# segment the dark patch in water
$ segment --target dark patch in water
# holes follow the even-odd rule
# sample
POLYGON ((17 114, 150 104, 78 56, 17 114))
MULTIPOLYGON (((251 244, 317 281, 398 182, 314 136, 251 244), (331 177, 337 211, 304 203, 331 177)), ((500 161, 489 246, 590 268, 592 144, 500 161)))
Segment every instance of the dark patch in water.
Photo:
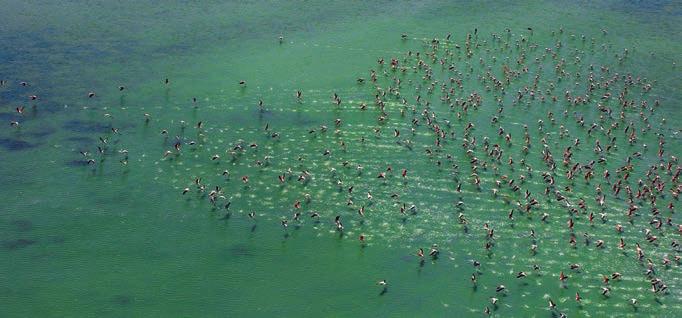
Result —
POLYGON ((127 295, 117 295, 113 297, 113 302, 118 305, 125 306, 132 304, 134 300, 133 298, 127 295))
POLYGON ((41 115, 47 113, 47 114, 51 114, 56 113, 64 109, 63 104, 59 104, 55 102, 42 100, 40 103, 33 104, 36 106, 31 106, 31 108, 35 110, 35 114, 41 115))
POLYGON ((248 246, 241 244, 235 244, 230 247, 229 250, 230 255, 234 257, 250 257, 254 256, 254 254, 248 246))
POLYGON ((168 45, 161 48, 160 49, 161 53, 169 55, 172 55, 184 53, 192 49, 195 46, 191 45, 182 43, 173 43, 175 44, 168 45))
MULTIPOLYGON (((17 83, 11 83, 3 87, 3 88, 0 92, 0 98, 5 101, 15 101, 20 100, 25 101, 25 95, 27 91, 27 87, 23 87, 17 83)), ((4 58, 6 54, 0 55, 0 57, 4 58)), ((7 59, 3 59, 3 61, 9 61, 8 56, 7 59)), ((3 50, 3 53, 6 53, 5 50, 3 50)))
POLYGON ((404 255, 400 257, 401 260, 405 262, 410 262, 414 260, 414 257, 413 257, 409 255, 404 255))
POLYGON ((20 220, 16 220, 12 222, 12 224, 18 232, 25 232, 30 231, 33 227, 33 225, 31 221, 22 219, 20 220))
POLYGON ((30 136, 38 138, 42 138, 52 134, 56 132, 56 130, 52 128, 42 128, 41 130, 32 132, 29 133, 30 136))
POLYGON ((3 241, 2 244, 3 247, 9 250, 16 250, 18 249, 27 247, 36 243, 37 241, 33 240, 23 239, 17 239, 13 240, 3 241))
POLYGON ((12 295, 14 292, 10 287, 4 286, 0 286, 0 295, 6 299, 10 299, 8 297, 12 295))
POLYGON ((0 113, 0 121, 6 122, 15 121, 19 121, 21 117, 14 113, 0 113))
POLYGON ((70 137, 65 139, 68 141, 73 142, 81 144, 85 144, 89 145, 95 142, 95 138, 85 137, 78 136, 80 137, 70 137))
POLYGON ((111 128, 107 125, 92 121, 70 120, 63 125, 63 128, 69 130, 73 132, 86 133, 101 133, 105 132, 111 128))
POLYGON ((65 242, 65 238, 62 236, 52 236, 54 237, 51 237, 47 240, 51 243, 58 244, 63 244, 65 242))
POLYGON ((0 147, 2 147, 6 149, 7 150, 14 151, 18 151, 28 149, 36 146, 32 144, 25 141, 18 140, 5 138, 0 138, 0 147))
POLYGON ((296 125, 301 125, 299 126, 314 128, 310 126, 318 126, 322 124, 322 120, 311 117, 311 116, 301 112, 292 112, 288 113, 281 113, 280 115, 281 119, 277 119, 286 122, 290 122, 296 125))
POLYGON ((73 160, 66 163, 66 166, 71 167, 81 167, 86 166, 89 164, 88 161, 84 160, 73 160))

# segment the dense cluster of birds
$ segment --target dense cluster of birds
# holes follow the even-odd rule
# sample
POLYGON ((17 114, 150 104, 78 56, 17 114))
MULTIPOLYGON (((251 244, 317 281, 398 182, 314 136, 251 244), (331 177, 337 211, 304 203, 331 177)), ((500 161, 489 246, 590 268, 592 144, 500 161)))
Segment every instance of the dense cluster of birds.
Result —
MULTIPOLYGON (((198 121, 192 127, 182 120, 174 127, 158 129, 166 149, 157 156, 170 164, 192 151, 201 162, 216 163, 209 166, 220 178, 189 177, 177 196, 209 201, 211 208, 229 217, 234 203, 258 194, 258 182, 297 193, 298 197, 290 206, 277 208, 292 211, 277 220, 285 232, 292 226, 300 227, 308 218, 318 226, 327 225, 341 235, 349 230, 348 219, 359 228, 365 219, 386 216, 376 212, 375 201, 390 202, 382 208, 393 210, 399 222, 408 222, 421 208, 408 197, 419 195, 391 188, 392 184, 409 185, 420 172, 408 162, 392 163, 392 153, 407 155, 412 162, 426 161, 431 170, 448 177, 448 191, 458 197, 447 212, 456 215, 454 225, 468 234, 470 225, 484 224, 471 235, 490 260, 498 242, 495 228, 524 217, 530 225, 527 249, 532 256, 544 248, 539 231, 554 232, 564 244, 547 248, 598 253, 607 249, 620 249, 628 262, 639 263, 642 277, 649 282, 649 292, 660 298, 670 293, 669 283, 661 278, 660 271, 680 267, 680 245, 675 236, 682 233, 682 226, 674 211, 681 190, 679 158, 665 150, 669 136, 678 134, 655 112, 663 102, 651 93, 657 82, 623 70, 635 54, 627 48, 619 50, 583 35, 573 35, 559 28, 538 41, 531 27, 517 34, 508 29, 483 36, 476 28, 458 39, 450 33, 441 38, 416 39, 402 33, 402 41, 419 41, 421 48, 397 56, 377 58, 376 64, 354 83, 369 96, 359 101, 333 91, 326 106, 336 113, 352 112, 372 125, 351 128, 341 116, 332 121, 298 129, 295 133, 276 130, 277 122, 261 125, 261 142, 237 140, 220 152, 210 152, 211 147, 200 148, 216 133, 207 132, 208 121, 198 121), (301 154, 292 154, 294 163, 278 159, 284 155, 271 149, 284 137, 297 139, 299 143, 332 134, 334 142, 301 154), (332 200, 326 197, 315 197, 313 188, 330 183, 343 197, 336 212, 308 210, 312 201, 332 200), (487 196, 508 213, 492 223, 473 210, 473 196, 487 196), (382 165, 352 158, 349 148, 381 152, 377 145, 392 145, 382 165), (275 179, 269 174, 248 174, 237 164, 246 162, 257 170, 277 171, 275 179), (524 113, 525 122, 515 124, 508 114, 524 113), (562 220, 563 229, 546 226, 551 219, 562 220), (365 129, 358 138, 348 139, 356 129, 365 129), (615 57, 609 66, 598 55, 615 57), (196 129, 196 138, 188 138, 185 130, 196 129), (605 228, 594 223, 608 224, 612 235, 605 235, 605 228), (235 198, 227 193, 239 191, 248 195, 235 198)), ((80 150, 83 162, 95 168, 109 156, 126 166, 130 156, 120 143, 113 147, 109 141, 126 132, 112 126, 91 150, 80 150)), ((575 302, 610 297, 625 275, 615 270, 595 280, 599 294, 575 290, 575 302)), ((438 243, 424 242, 413 253, 422 266, 425 259, 436 261, 442 253, 438 243)), ((490 315, 514 288, 499 284, 481 311, 490 315)), ((570 288, 571 277, 581 275, 584 266, 573 262, 556 274, 562 288, 570 288)), ((543 272, 542 262, 514 270, 513 278, 524 281, 543 272)), ((475 289, 485 269, 485 261, 471 260, 473 270, 469 281, 475 289)), ((305 90, 297 90, 289 97, 292 105, 307 105, 305 90)), ((376 228, 363 228, 358 236, 361 245, 366 246, 376 228)), ((268 111, 267 99, 259 96, 252 107, 263 113, 268 111)), ((243 212, 243 217, 255 220, 265 213, 254 209, 243 212)), ((566 316, 549 296, 548 307, 556 316, 566 316)), ((143 113, 144 126, 156 125, 150 113, 143 113)), ((377 283, 386 294, 389 282, 384 278, 377 283)), ((630 306, 638 306, 638 295, 631 295, 630 306)), ((246 80, 238 81, 241 90, 249 87, 246 80)), ((97 98, 95 92, 88 92, 86 98, 97 98)), ((192 107, 200 107, 196 98, 192 98, 192 107)), ((598 36, 606 38, 608 33, 602 29, 598 36)), ((126 93, 126 86, 118 86, 118 91, 126 93)), ((11 126, 20 127, 19 121, 11 121, 11 126)), ((17 107, 16 112, 22 114, 25 107, 17 107)), ((162 85, 172 85, 169 78, 162 85)))

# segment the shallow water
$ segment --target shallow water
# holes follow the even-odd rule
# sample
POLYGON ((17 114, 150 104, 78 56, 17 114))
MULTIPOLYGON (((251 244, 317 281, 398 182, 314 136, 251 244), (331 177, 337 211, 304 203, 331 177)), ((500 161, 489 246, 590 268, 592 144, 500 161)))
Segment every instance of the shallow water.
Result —
MULTIPOLYGON (((638 133, 637 144, 629 145, 620 125, 615 148, 595 170, 595 179, 587 185, 579 174, 572 183, 564 177, 567 168, 558 164, 557 184, 573 188, 563 193, 574 203, 584 196, 589 211, 602 212, 595 201, 595 188, 605 168, 615 173, 627 156, 642 150, 628 184, 635 189, 649 166, 659 162, 657 132, 665 136, 665 163, 681 152, 678 102, 682 83, 678 65, 682 50, 682 6, 676 1, 532 2, 378 2, 366 3, 289 1, 238 3, 169 1, 148 3, 5 1, 0 17, 5 24, 0 32, 0 78, 10 82, 0 88, 0 121, 20 121, 19 129, 3 123, 0 133, 0 197, 0 317, 127 316, 437 316, 482 316, 487 305, 495 316, 538 317, 567 316, 628 316, 673 317, 682 315, 680 265, 661 266, 662 257, 680 255, 669 245, 680 238, 676 228, 681 218, 664 207, 670 202, 679 203, 668 193, 658 198, 661 213, 675 224, 656 231, 658 245, 649 244, 641 230, 648 227, 650 206, 640 201, 641 213, 630 225, 624 214, 628 206, 623 193, 616 198, 605 184, 607 221, 588 222, 585 214, 575 217, 576 249, 568 246, 567 210, 551 196, 545 196, 538 118, 544 120, 550 148, 556 160, 575 137, 582 140, 572 159, 585 164, 594 158, 594 139, 608 143, 604 130, 590 136, 574 120, 574 111, 584 116, 587 127, 600 119, 594 103, 582 107, 548 102, 512 103, 516 90, 532 84, 534 73, 555 82, 557 96, 569 89, 582 90, 588 64, 611 66, 611 72, 630 73, 654 83, 649 93, 633 88, 632 99, 661 102, 653 114, 646 114, 653 130, 638 133), (456 96, 464 99, 475 91, 482 95, 483 104, 457 119, 456 113, 439 100, 440 92, 424 93, 429 83, 410 71, 402 75, 401 93, 414 105, 417 94, 430 103, 440 125, 456 134, 438 149, 421 113, 423 105, 400 116, 401 100, 386 96, 387 121, 379 124, 369 69, 378 70, 378 84, 386 90, 394 76, 387 65, 391 57, 404 58, 407 51, 428 52, 430 40, 452 34, 451 42, 442 42, 438 52, 463 44, 475 28, 481 46, 470 61, 460 51, 452 58, 464 86, 456 96), (476 75, 484 73, 479 56, 499 75, 506 56, 519 57, 513 47, 522 37, 539 46, 526 52, 531 70, 512 84, 504 98, 505 110, 497 126, 489 122, 497 111, 496 90, 488 91, 476 75), (466 123, 475 123, 476 157, 488 160, 481 147, 485 135, 505 151, 498 175, 479 166, 481 189, 472 184, 470 160, 461 144, 466 123), (506 174, 520 182, 524 124, 528 124, 532 145, 525 162, 534 169, 516 194, 505 187, 494 197, 495 180, 506 174), (582 71, 582 79, 569 78, 557 83, 552 59, 531 62, 560 40, 568 72, 582 71), (656 265, 656 276, 668 285, 668 295, 654 294, 633 247, 638 242, 656 265), (506 217, 527 190, 541 203, 528 218, 517 209, 513 223, 506 217), (440 258, 421 262, 414 253, 435 243, 441 248, 440 258), (624 279, 610 283, 611 297, 601 296, 601 276, 620 271, 624 279), (486 252, 484 223, 495 228, 495 247, 486 252), (212 207, 206 194, 219 184, 225 197, 212 207), (499 125, 514 136, 514 147, 507 147, 497 133, 499 125), (471 285, 472 259, 482 263, 476 289, 471 285), (303 201, 301 222, 291 220, 296 200, 303 201), (162 156, 178 140, 183 142, 181 155, 162 156), (232 161, 229 150, 241 143, 246 150, 232 161), (341 214, 346 230, 337 232, 332 219, 341 214), (511 44, 509 50, 491 39, 492 32, 511 44), (394 169, 385 181, 375 177, 390 165, 394 169), (199 176, 208 189, 198 194, 194 181, 199 176), (537 254, 531 253, 531 228, 536 232, 537 254), (375 282, 383 278, 390 282, 386 294, 375 282), (402 203, 416 208, 405 215, 398 213, 402 203), (302 170, 311 171, 307 182, 296 181, 302 170), (495 287, 503 283, 510 292, 496 296, 495 287), (620 236, 629 244, 625 252, 616 247, 620 236), (558 126, 564 125, 570 136, 558 138, 558 126), (561 270, 570 276, 564 287, 558 280, 561 270), (331 103, 334 92, 344 100, 339 107, 331 103), (583 265, 580 273, 568 270, 571 262, 583 265), (277 177, 289 168, 293 169, 281 185, 277 177), (549 297, 558 304, 556 312, 546 308, 549 297), (423 122, 411 135, 411 118, 423 122), (553 111, 558 123, 551 126, 546 112, 553 111), (459 225, 458 214, 465 213, 469 225, 459 225), (307 216, 310 211, 320 212, 319 223, 307 216), (509 155, 515 158, 514 170, 504 163, 509 155), (618 222, 626 228, 621 235, 612 230, 618 222), (524 280, 514 278, 519 270, 530 273, 524 280), (573 300, 576 290, 584 297, 581 305, 573 300), (501 299, 495 309, 488 300, 494 296, 501 299), (290 219, 286 231, 279 223, 283 217, 290 219), (607 243, 604 249, 594 247, 599 238, 607 243), (409 168, 407 180, 400 178, 402 168, 409 168), (582 238, 585 231, 593 237, 587 245, 582 238), (302 102, 296 101, 295 90, 303 91, 302 102), (367 235, 366 245, 357 241, 360 234, 367 235), (379 57, 387 59, 383 68, 376 64, 379 57), (350 185, 354 204, 347 206, 350 185), (357 215, 360 207, 365 205, 365 218, 357 215), (97 154, 97 146, 105 147, 105 155, 97 154), (619 64, 626 47, 629 55, 619 64), (26 105, 22 115, 14 109, 26 105), (636 309, 628 301, 639 299, 636 309)), ((433 64, 434 78, 443 82, 453 75, 433 64)), ((625 114, 640 129, 645 128, 635 108, 625 114)))

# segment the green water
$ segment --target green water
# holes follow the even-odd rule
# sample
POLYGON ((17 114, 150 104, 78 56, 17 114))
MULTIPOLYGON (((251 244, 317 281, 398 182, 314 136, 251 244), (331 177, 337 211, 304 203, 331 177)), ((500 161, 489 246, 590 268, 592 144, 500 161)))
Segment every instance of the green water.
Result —
POLYGON ((4 1, 0 15, 0 78, 9 82, 0 88, 0 198, 0 317, 193 317, 376 316, 401 317, 484 316, 484 307, 500 317, 578 317, 629 316, 674 317, 682 315, 679 264, 661 265, 662 259, 680 254, 672 246, 681 217, 666 207, 673 201, 671 174, 660 172, 667 192, 656 201, 663 219, 670 217, 674 226, 651 227, 650 203, 636 199, 640 214, 628 223, 624 188, 617 198, 601 175, 608 168, 613 182, 626 157, 640 150, 628 183, 635 193, 648 167, 680 155, 680 58, 682 50, 682 5, 676 1, 532 2, 324 2, 299 1, 235 3, 170 1, 147 3, 4 1), (597 78, 630 73, 653 85, 650 93, 633 86, 628 99, 661 103, 654 112, 644 111, 652 130, 647 131, 638 108, 628 109, 621 123, 616 97, 602 102, 600 89, 588 105, 570 106, 563 100, 564 91, 583 92, 591 63, 597 78), (545 197, 540 139, 545 135, 557 165, 556 186, 574 205, 582 197, 597 216, 592 226, 584 213, 575 217, 576 249, 569 246, 568 212, 552 193, 545 197), (580 137, 571 164, 599 159, 592 149, 597 139, 608 145, 607 128, 617 121, 616 148, 605 154, 606 162, 595 164, 595 178, 587 184, 580 173, 571 183, 561 162, 564 149, 580 137), (406 52, 430 52, 432 38, 440 38, 439 57, 449 48, 455 73, 421 55, 434 71, 432 81, 422 80, 423 72, 389 70, 392 56, 411 67, 417 60, 406 52), (518 40, 530 70, 511 82, 504 97, 478 78, 488 68, 501 80, 503 63, 517 70, 518 40), (481 95, 483 104, 460 115, 441 100, 440 84, 458 76, 464 85, 452 97, 466 99, 473 91, 481 95), (400 77, 400 93, 409 103, 403 116, 401 99, 386 95, 386 119, 380 123, 369 70, 377 70, 377 85, 386 91, 400 77), (535 74, 540 74, 543 93, 553 80, 558 102, 523 99, 514 106, 516 91, 532 84, 535 74), (471 158, 462 146, 465 126, 472 121, 477 144, 472 155, 489 163, 488 169, 479 166, 480 190, 472 181, 471 158), (637 262, 635 242, 656 265, 656 274, 668 287, 667 294, 651 292, 645 261, 637 262), (455 134, 436 148, 434 134, 421 114, 428 100, 440 127, 455 134), (482 146, 485 135, 504 150, 497 176, 482 146), (572 75, 558 81, 551 56, 541 56, 551 46, 572 75), (420 262, 416 250, 437 243, 441 257, 420 262), (514 179, 522 191, 513 192, 503 183, 496 198, 491 194, 502 174, 514 179), (602 276, 620 271, 624 278, 610 283, 610 297, 601 296, 602 276), (526 204, 525 189, 541 203, 526 217, 515 202, 526 204), (622 130, 632 121, 639 139, 631 146, 622 130), (468 60, 463 50, 468 33, 479 46, 468 60), (614 119, 599 119, 598 102, 614 109, 614 119), (495 229, 495 246, 486 252, 486 223, 495 229), (603 210, 597 205, 595 187, 601 182, 607 199, 603 210), (524 124, 528 124, 531 145, 528 156, 522 153, 524 124), (473 259, 482 262, 475 289, 470 281, 473 259), (207 195, 218 184, 224 192, 214 208, 207 195), (505 108, 496 125, 489 122, 498 110, 496 97, 502 97, 505 108), (496 131, 501 126, 514 137, 509 148, 496 131), (658 132, 665 137, 665 155, 658 159, 658 132), (295 202, 301 200, 301 222, 292 221, 295 202), (659 238, 657 246, 645 241, 644 228, 659 238), (243 144, 244 152, 231 161, 230 149, 243 144), (335 229, 334 216, 341 215, 345 228, 342 233, 335 229), (606 127, 588 136, 586 131, 594 122, 606 127), (393 170, 384 181, 375 177, 390 165, 393 170), (534 170, 528 175, 519 162, 523 157, 534 170), (180 156, 172 148, 178 137, 183 143, 180 156), (296 181, 303 170, 311 172, 307 182, 296 181), (196 192, 196 177, 207 187, 203 193, 196 192), (584 115, 585 127, 578 125, 573 112, 584 115), (384 279, 390 283, 384 294, 376 282, 384 279), (558 278, 562 270, 570 277, 563 287, 558 278), (494 291, 501 283, 509 289, 505 296, 494 291), (617 248, 620 236, 629 244, 624 251, 617 248), (433 80, 439 81, 431 95, 425 91, 433 80), (580 273, 568 269, 570 263, 582 264, 580 273), (467 216, 468 226, 458 223, 459 212, 467 216), (576 290, 584 297, 581 305, 573 301, 576 290), (569 132, 563 139, 557 134, 562 124, 569 132), (318 223, 307 215, 313 210, 321 215, 318 223), (531 254, 533 228, 538 252, 531 254), (548 298, 557 303, 557 310, 547 309, 548 298), (332 104, 334 92, 342 98, 341 105, 332 104), (525 279, 514 278, 519 270, 529 273, 525 279), (615 233, 615 224, 624 224, 624 233, 615 233), (599 71, 602 64, 610 67, 609 76, 599 71), (592 236, 590 245, 584 244, 584 231, 592 236), (280 225, 281 218, 290 219, 287 230, 280 225), (404 202, 409 209, 404 216, 398 211, 404 202), (412 135, 412 118, 421 121, 412 135), (605 249, 595 247, 596 240, 605 240, 605 249), (409 169, 406 180, 399 175, 403 167, 409 169), (554 113, 556 125, 547 118, 548 110, 554 113), (544 132, 538 131, 538 118, 544 121, 544 132), (599 212, 607 213, 607 222, 599 220, 599 212), (495 308, 489 297, 501 298, 495 308), (14 109, 26 105, 21 116, 14 109), (506 216, 515 208, 514 221, 506 216), (357 213, 365 205, 365 217, 357 213))

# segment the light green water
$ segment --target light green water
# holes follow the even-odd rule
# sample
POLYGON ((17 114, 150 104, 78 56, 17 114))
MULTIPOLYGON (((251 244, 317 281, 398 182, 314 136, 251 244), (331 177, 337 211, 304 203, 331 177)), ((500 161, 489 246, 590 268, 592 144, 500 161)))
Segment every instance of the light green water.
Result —
POLYGON ((403 317, 484 316, 484 308, 501 317, 620 316, 678 317, 681 313, 680 269, 675 260, 680 217, 666 206, 679 204, 669 191, 677 186, 671 172, 657 171, 666 185, 655 206, 674 224, 656 229, 651 224, 651 203, 637 198, 638 214, 629 224, 625 188, 616 197, 602 175, 607 168, 614 183, 626 157, 640 150, 627 184, 636 192, 649 166, 669 162, 680 153, 680 70, 682 10, 679 2, 473 2, 265 2, 237 3, 168 1, 147 3, 5 1, 2 11, 0 78, 10 81, 0 88, 0 185, 0 317, 153 317, 376 316, 403 317), (628 99, 661 103, 652 114, 644 109, 651 131, 636 108, 627 109, 622 122, 617 97, 624 83, 613 83, 611 100, 599 99, 606 89, 596 90, 590 103, 573 107, 563 100, 565 90, 584 95, 590 63, 596 80, 630 73, 653 85, 648 93, 638 84, 629 89, 628 99), (575 206, 583 196, 588 212, 574 217, 577 247, 569 246, 568 211, 552 192, 545 197, 542 172, 550 172, 541 155, 543 133, 557 165, 555 187, 575 206), (609 145, 608 128, 615 123, 616 148, 604 153, 607 162, 594 164, 594 179, 586 183, 582 172, 568 181, 561 154, 580 137, 570 165, 600 158, 593 150, 596 140, 609 145), (440 85, 453 77, 463 80, 451 98, 465 99, 477 91, 483 103, 465 113, 441 101, 440 85), (503 64, 522 72, 516 61, 523 51, 528 69, 506 87, 504 96, 481 81, 489 65, 496 78, 503 79, 503 64), (553 81, 559 102, 531 100, 527 94, 515 105, 516 91, 532 86, 535 74, 541 74, 540 91, 545 92, 553 81), (401 98, 385 95, 385 121, 375 103, 376 87, 397 87, 394 78, 401 78, 400 93, 408 103, 403 116, 401 98), (434 133, 422 115, 428 101, 439 127, 451 133, 437 148, 434 133), (426 57, 432 38, 439 38, 438 58, 450 51, 454 72, 426 57), (484 136, 504 150, 497 175, 483 148, 484 136), (668 285, 668 293, 651 293, 645 259, 655 262, 655 276, 668 285), (434 72, 431 81, 411 69, 418 60, 406 52, 418 53, 434 72), (420 262, 416 250, 437 243, 441 257, 420 262), (601 296, 602 276, 620 271, 624 278, 610 283, 610 297, 601 296), (526 204, 525 189, 540 202, 527 217, 515 203, 526 204), (479 166, 480 190, 473 182, 471 156, 488 162, 488 169, 479 166), (470 156, 462 146, 469 121, 477 144, 470 156), (486 252, 484 223, 495 229, 494 247, 486 252), (633 121, 638 140, 631 146, 622 130, 633 121), (528 124, 531 146, 527 155, 522 154, 524 124, 528 124), (478 46, 467 59, 463 47, 468 33, 478 46), (601 182, 607 199, 603 209, 597 204, 595 188, 601 182), (494 182, 505 175, 522 188, 520 192, 494 182), (403 73, 389 69, 392 56, 411 68, 403 73), (600 120, 597 102, 613 109, 613 117, 600 120), (223 194, 214 208, 207 195, 217 185, 223 194), (558 80, 554 67, 563 57, 568 75, 558 80), (500 126, 514 137, 511 147, 496 133, 500 126), (489 122, 498 110, 498 96, 505 107, 496 125, 489 122), (659 133, 665 137, 665 155, 657 157, 659 133), (230 151, 239 143, 245 150, 232 161, 230 151), (637 261, 635 242, 644 248, 645 260, 637 261), (199 176, 207 189, 199 194, 193 181, 199 176), (384 181, 375 177, 390 165, 393 170, 384 181), (334 216, 341 215, 345 230, 336 231, 334 216), (658 238, 657 244, 646 242, 645 228, 658 238), (376 282, 384 278, 390 283, 384 294, 376 282), (296 181, 303 170, 311 172, 307 182, 296 181), (494 292, 500 283, 508 287, 505 296, 494 292), (172 148, 177 139, 183 142, 180 156, 172 148), (534 172, 528 174, 519 162, 523 157, 534 172), (571 276, 564 285, 557 279, 561 271, 571 276), (541 57, 550 46, 559 57, 541 57), (592 122, 604 127, 587 136, 592 122), (377 71, 377 84, 370 82, 370 68, 377 71), (585 128, 579 125, 573 112, 584 116, 585 128), (318 223, 307 215, 314 210, 321 214, 318 223), (303 214, 299 223, 291 219, 296 209, 303 214), (581 263, 581 272, 569 270, 571 263, 581 263), (469 277, 476 271, 479 281, 474 288, 469 277), (460 212, 467 216, 467 227, 458 222, 460 212), (558 136, 561 124, 569 131, 565 138, 558 136), (597 215, 592 226, 586 218, 589 211, 597 215), (332 104, 334 92, 342 98, 341 105, 332 104), (623 251, 617 247, 621 236, 628 245, 623 251), (547 309, 548 298, 557 303, 556 310, 547 309), (583 297, 582 305, 573 301, 576 291, 583 297), (665 256, 674 261, 667 267, 660 264, 665 256), (279 224, 282 218, 290 220, 287 230, 279 224), (528 272, 526 279, 515 278, 518 271, 528 272), (415 210, 399 213, 402 203, 415 210), (621 235, 613 229, 618 223, 625 227, 621 235), (556 125, 547 118, 548 110, 554 113, 556 125), (596 248, 596 240, 604 240, 606 248, 596 248), (473 259, 483 263, 478 271, 472 265, 473 259), (409 169, 406 180, 399 176, 403 168, 409 169), (538 131, 538 119, 544 120, 544 131, 538 131), (431 95, 426 88, 438 80, 431 95), (496 308, 488 298, 500 298, 496 308), (14 109, 26 105, 21 116, 14 109), (608 64, 608 75, 598 68, 608 64), (506 216, 514 208, 514 221, 506 216), (357 213, 365 205, 365 217, 357 213))

